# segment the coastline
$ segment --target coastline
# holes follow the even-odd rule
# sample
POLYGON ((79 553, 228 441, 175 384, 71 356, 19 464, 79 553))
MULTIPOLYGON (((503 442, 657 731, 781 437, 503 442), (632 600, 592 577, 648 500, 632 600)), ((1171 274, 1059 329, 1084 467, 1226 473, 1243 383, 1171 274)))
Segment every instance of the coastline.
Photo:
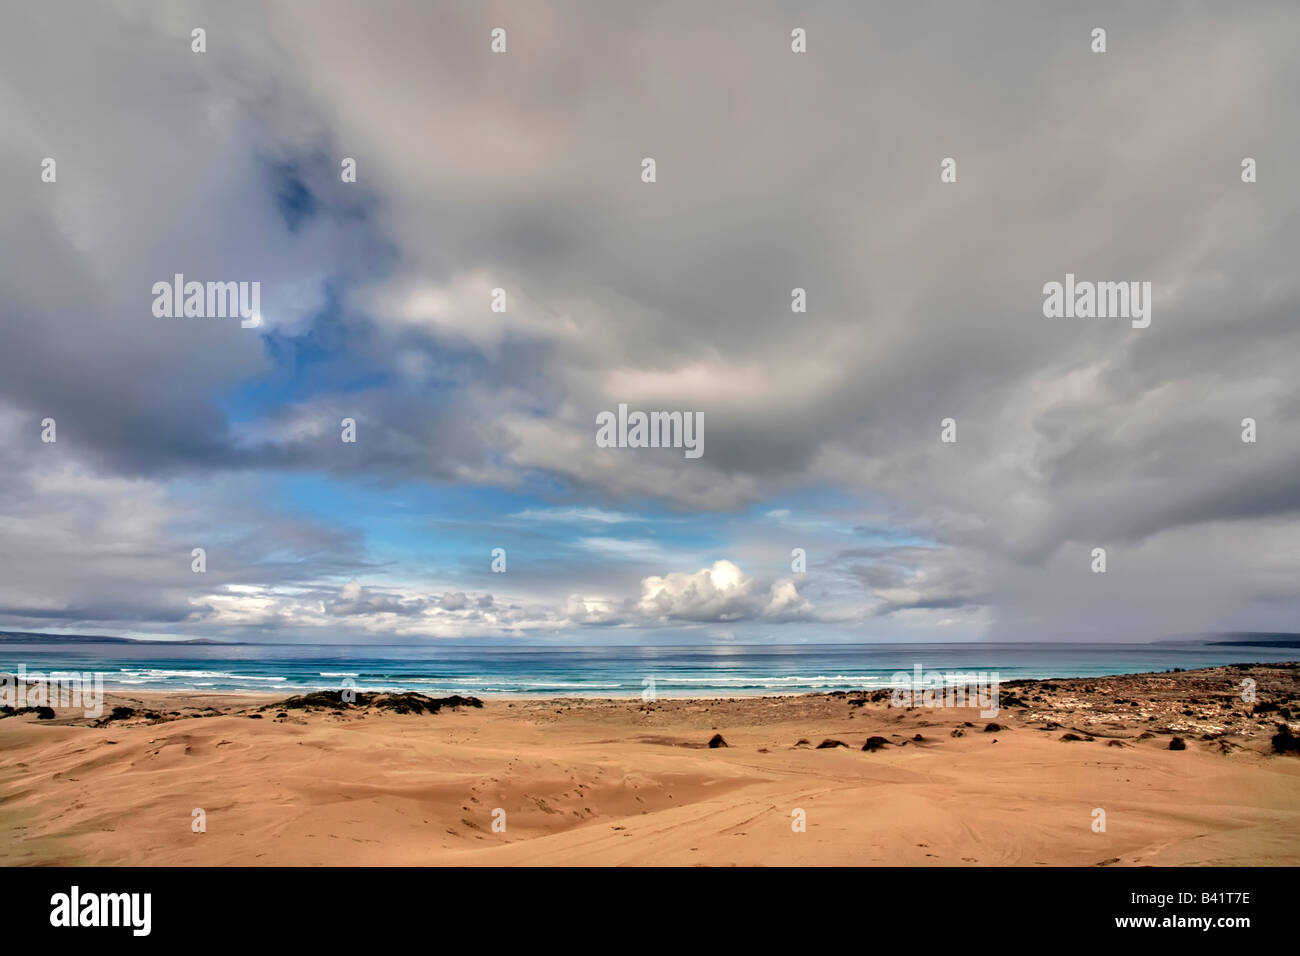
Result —
POLYGON ((997 717, 981 717, 978 708, 892 707, 881 692, 658 699, 483 697, 481 707, 445 705, 435 713, 398 713, 380 706, 283 708, 283 694, 108 693, 105 712, 124 705, 136 713, 98 726, 80 714, 0 719, 0 865, 390 865, 624 864, 853 865, 1300 865, 1300 755, 1274 753, 1270 741, 1282 725, 1300 733, 1300 669, 1286 662, 1128 675, 1007 682, 997 717), (206 832, 191 830, 194 810, 204 811, 206 832), (1255 681, 1257 700, 1242 700, 1244 680, 1255 681), (806 830, 791 829, 798 810, 806 815, 806 830), (1105 831, 1094 831, 1096 809, 1104 811, 1105 831), (492 828, 499 809, 506 829, 492 828), (708 746, 717 733, 727 746, 708 746))
POLYGON ((416 691, 435 696, 457 694, 544 699, 562 697, 637 699, 650 687, 662 698, 765 696, 884 688, 909 677, 918 663, 928 672, 996 674, 1001 681, 1118 675, 1271 661, 1287 655, 1287 651, 1245 646, 1218 647, 1200 643, 1114 643, 1013 645, 1007 644, 809 645, 493 648, 442 646, 380 651, 364 646, 255 647, 238 653, 213 645, 173 649, 106 645, 96 650, 74 645, 12 645, 0 647, 0 674, 24 668, 30 673, 71 670, 103 678, 106 686, 124 693, 162 692, 300 694, 338 686, 347 678, 362 692, 416 691))

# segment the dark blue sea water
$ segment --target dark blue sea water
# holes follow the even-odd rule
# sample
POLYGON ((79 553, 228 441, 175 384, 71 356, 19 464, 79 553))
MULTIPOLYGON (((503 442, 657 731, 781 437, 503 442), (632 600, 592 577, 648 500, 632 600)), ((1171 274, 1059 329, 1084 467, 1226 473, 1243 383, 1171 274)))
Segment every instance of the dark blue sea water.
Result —
POLYGON ((346 679, 359 690, 411 690, 433 695, 451 694, 610 697, 639 696, 650 678, 659 697, 733 696, 879 688, 892 685, 894 674, 917 666, 950 674, 997 671, 999 679, 1092 676, 1300 658, 1300 649, 1244 645, 1220 646, 1192 642, 1149 644, 962 644, 643 647, 535 647, 278 645, 274 646, 179 646, 108 644, 0 644, 0 671, 15 672, 20 663, 29 671, 76 670, 102 672, 107 689, 293 692, 341 687, 346 679))

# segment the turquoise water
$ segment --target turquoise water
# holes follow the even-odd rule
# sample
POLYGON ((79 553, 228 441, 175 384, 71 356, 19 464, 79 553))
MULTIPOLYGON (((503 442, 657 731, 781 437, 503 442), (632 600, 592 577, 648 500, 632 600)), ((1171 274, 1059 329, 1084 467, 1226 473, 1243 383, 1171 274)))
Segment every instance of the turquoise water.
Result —
POLYGON ((359 690, 386 691, 409 690, 429 694, 614 697, 639 696, 650 679, 659 697, 732 696, 868 689, 890 686, 893 674, 915 667, 954 673, 997 672, 1000 679, 1089 676, 1298 659, 1300 650, 1242 644, 1225 647, 1192 642, 1175 644, 962 644, 655 647, 529 647, 296 645, 292 646, 175 646, 107 644, 0 644, 0 671, 14 672, 20 664, 30 671, 76 670, 102 672, 108 689, 286 692, 339 688, 346 679, 359 690))

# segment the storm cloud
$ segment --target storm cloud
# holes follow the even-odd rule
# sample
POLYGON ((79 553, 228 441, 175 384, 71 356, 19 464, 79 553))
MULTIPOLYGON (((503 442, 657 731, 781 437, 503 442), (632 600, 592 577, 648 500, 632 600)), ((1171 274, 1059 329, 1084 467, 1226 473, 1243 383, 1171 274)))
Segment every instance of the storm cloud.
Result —
POLYGON ((709 641, 713 624, 756 640, 1138 639, 1196 630, 1289 629, 1300 604, 1300 282, 1296 31, 1300 10, 1282 4, 825 3, 803 11, 766 3, 123 3, 41 4, 7 10, 0 36, 0 430, 1 626, 302 640, 338 636, 641 639, 658 628, 709 641), (261 282, 262 327, 217 318, 154 318, 149 288, 179 273, 201 280, 261 282), (617 406, 702 412, 706 452, 597 447, 595 417, 617 406), (1065 278, 1152 283, 1152 323, 1043 316, 1043 285, 1065 278), (190 571, 193 546, 208 549, 209 571, 190 571), (1107 549, 1107 573, 1091 573, 1092 549, 1107 549), (790 51, 793 28, 807 30, 807 53, 790 51), (507 30, 507 53, 490 51, 494 27, 507 30), (504 575, 488 564, 496 546, 510 555, 504 575), (342 158, 356 159, 357 182, 340 180, 342 158), (356 422, 357 443, 339 441, 342 419, 356 422), (1091 51, 1093 28, 1107 29, 1107 52, 1091 51), (1243 158, 1257 160, 1258 182, 1242 182, 1243 158), (641 182, 642 158, 656 159, 656 182, 641 182), (57 443, 41 442, 43 419, 57 421, 57 443), (806 289, 807 312, 791 311, 792 289, 806 289), (192 29, 206 30, 206 53, 191 52, 192 29), (44 158, 57 160, 57 182, 41 181, 44 158), (956 182, 939 180, 946 157, 956 159, 956 182), (1244 418, 1257 422, 1257 442, 1241 441, 1244 418))

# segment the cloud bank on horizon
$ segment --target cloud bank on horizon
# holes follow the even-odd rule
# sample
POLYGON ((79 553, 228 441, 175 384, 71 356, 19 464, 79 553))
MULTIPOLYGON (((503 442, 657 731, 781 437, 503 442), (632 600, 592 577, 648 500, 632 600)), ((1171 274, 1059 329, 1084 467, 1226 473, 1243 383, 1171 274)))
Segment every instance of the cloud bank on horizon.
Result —
POLYGON ((1171 12, 1132 4, 828 3, 803 12, 736 0, 699 4, 332 2, 120 3, 23 5, 6 11, 0 37, 0 474, 0 629, 285 641, 535 638, 573 643, 894 640, 1134 640, 1195 631, 1294 629, 1300 598, 1300 290, 1296 31, 1300 9, 1272 3, 1190 4, 1171 12), (704 451, 600 446, 594 423, 621 405, 701 415, 704 451), (155 315, 151 288, 178 275, 206 282, 259 282, 261 321, 155 315), (1150 322, 1044 315, 1044 287, 1067 279, 1151 283, 1150 322), (1243 182, 1243 157, 1257 161, 1258 181, 1243 182))

